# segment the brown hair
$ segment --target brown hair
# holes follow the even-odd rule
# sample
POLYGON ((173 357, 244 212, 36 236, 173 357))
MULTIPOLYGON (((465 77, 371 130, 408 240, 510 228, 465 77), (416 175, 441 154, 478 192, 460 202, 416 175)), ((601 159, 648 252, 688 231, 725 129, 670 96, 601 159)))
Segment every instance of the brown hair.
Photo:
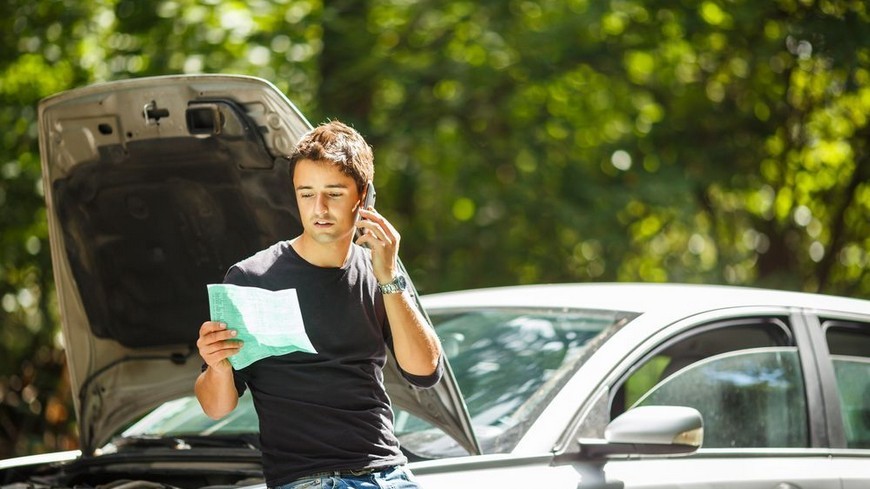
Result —
POLYGON ((359 193, 363 191, 367 182, 372 181, 374 176, 373 153, 371 148, 358 131, 334 119, 322 124, 305 134, 297 144, 293 152, 289 157, 290 161, 291 176, 297 162, 306 159, 317 162, 324 161, 336 165, 342 173, 351 177, 355 180, 359 193))

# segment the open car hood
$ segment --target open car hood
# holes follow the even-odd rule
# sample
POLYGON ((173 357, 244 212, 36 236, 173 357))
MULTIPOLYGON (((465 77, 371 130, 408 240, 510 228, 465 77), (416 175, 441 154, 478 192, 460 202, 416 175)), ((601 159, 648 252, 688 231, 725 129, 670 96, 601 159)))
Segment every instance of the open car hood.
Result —
MULTIPOLYGON (((300 137, 312 126, 275 85, 258 78, 230 75, 180 75, 109 82, 69 91, 44 99, 39 106, 39 136, 53 265, 82 450, 87 455, 108 441, 118 430, 160 403, 193 393, 193 384, 202 364, 195 345, 201 323, 210 316, 205 284, 221 282, 229 265, 280 240, 302 233, 286 157, 300 137)), ((394 404, 441 428, 472 453, 479 452, 465 406, 448 364, 444 379, 433 389, 421 390, 404 381, 390 357, 385 375, 388 392, 394 404)))

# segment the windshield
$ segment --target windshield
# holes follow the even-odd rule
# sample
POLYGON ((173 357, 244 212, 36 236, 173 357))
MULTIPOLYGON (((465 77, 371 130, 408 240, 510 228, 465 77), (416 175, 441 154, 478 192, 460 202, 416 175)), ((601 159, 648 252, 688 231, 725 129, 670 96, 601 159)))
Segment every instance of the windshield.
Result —
MULTIPOLYGON (((474 429, 484 453, 507 453, 513 449, 550 400, 597 347, 632 316, 622 312, 533 309, 478 309, 471 310, 429 311, 430 315, 467 405, 474 429)), ((212 420, 203 413, 196 399, 191 396, 165 403, 123 432, 123 438, 150 437, 219 436, 258 433, 258 421, 250 394, 245 393, 233 413, 220 420, 212 420)), ((405 451, 411 459, 436 458, 467 454, 462 447, 437 428, 398 407, 395 411, 395 429, 405 451)))
POLYGON ((198 401, 194 396, 190 396, 167 402, 155 409, 129 428, 122 432, 121 436, 126 438, 135 437, 151 437, 182 436, 187 435, 206 436, 216 434, 225 435, 259 433, 259 424, 251 396, 247 391, 240 398, 237 407, 225 417, 219 420, 213 420, 204 414, 198 401))
MULTIPOLYGON (((580 310, 516 309, 497 308, 456 311, 430 311, 431 318, 465 399, 475 433, 484 453, 506 453, 512 450, 553 397, 600 344, 633 316, 621 312, 580 310)), ((396 413, 396 431, 404 447, 413 454, 425 458, 434 458, 467 454, 463 448, 427 423, 397 408, 396 413)))

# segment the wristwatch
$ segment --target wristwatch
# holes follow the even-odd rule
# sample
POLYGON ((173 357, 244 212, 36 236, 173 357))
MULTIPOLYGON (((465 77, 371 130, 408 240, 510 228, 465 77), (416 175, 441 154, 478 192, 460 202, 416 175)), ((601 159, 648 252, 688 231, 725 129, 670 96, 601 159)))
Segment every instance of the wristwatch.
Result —
POLYGON ((391 281, 385 284, 378 284, 379 288, 382 294, 390 294, 401 293, 407 289, 407 281, 404 275, 399 274, 391 281))

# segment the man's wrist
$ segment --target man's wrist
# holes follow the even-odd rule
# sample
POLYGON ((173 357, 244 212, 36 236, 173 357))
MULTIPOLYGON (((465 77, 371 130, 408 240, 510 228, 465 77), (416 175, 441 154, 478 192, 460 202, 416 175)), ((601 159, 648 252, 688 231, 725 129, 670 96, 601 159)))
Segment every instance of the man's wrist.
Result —
POLYGON ((404 275, 400 274, 396 274, 391 280, 385 283, 379 283, 378 286, 382 294, 392 294, 401 293, 405 291, 408 286, 407 281, 404 275))
POLYGON ((215 375, 232 375, 233 369, 231 362, 226 358, 213 365, 209 365, 207 371, 211 371, 215 375))

